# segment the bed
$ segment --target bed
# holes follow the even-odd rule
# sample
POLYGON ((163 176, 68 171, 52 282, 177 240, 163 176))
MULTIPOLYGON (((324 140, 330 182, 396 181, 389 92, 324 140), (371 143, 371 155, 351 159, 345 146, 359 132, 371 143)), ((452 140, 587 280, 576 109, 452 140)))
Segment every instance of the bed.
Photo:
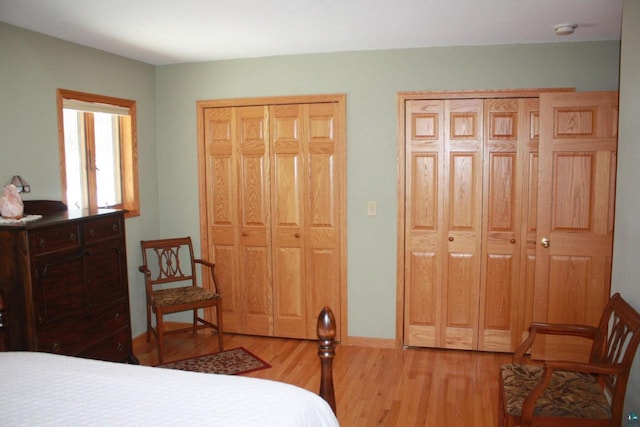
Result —
POLYGON ((339 425, 333 410, 335 406, 331 369, 333 347, 331 323, 332 315, 324 311, 319 315, 318 330, 320 341, 319 355, 322 369, 321 396, 296 386, 269 380, 238 376, 207 374, 94 360, 37 352, 0 352, 0 415, 2 426, 83 425, 147 425, 162 426, 166 425, 249 426, 289 426, 332 427, 339 425))

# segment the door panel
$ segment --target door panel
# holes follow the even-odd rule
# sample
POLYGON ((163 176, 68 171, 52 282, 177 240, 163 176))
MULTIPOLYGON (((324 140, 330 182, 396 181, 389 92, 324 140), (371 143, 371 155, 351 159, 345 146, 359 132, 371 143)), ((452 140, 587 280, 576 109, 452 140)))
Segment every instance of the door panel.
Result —
POLYGON ((446 250, 442 295, 443 301, 442 308, 443 312, 442 343, 445 348, 472 349, 477 347, 481 257, 482 197, 482 174, 483 100, 445 100, 444 128, 450 132, 444 136, 445 163, 444 168, 444 228, 446 232, 446 238, 442 240, 446 250))
POLYGON ((533 305, 535 281, 535 261, 537 222, 538 172, 539 120, 538 99, 528 99, 523 102, 523 113, 521 119, 525 144, 523 148, 522 183, 523 194, 522 201, 522 224, 520 230, 521 253, 520 258, 520 283, 518 303, 518 316, 516 332, 516 345, 523 341, 528 334, 528 328, 533 319, 533 305))
POLYGON ((269 136, 267 115, 269 110, 265 107, 236 107, 235 117, 237 149, 239 162, 238 194, 240 201, 239 211, 240 221, 240 248, 239 255, 241 296, 243 303, 243 333, 267 335, 273 334, 271 263, 271 253, 269 243, 271 238, 269 204, 270 195, 269 174, 269 136))
MULTIPOLYGON (((612 253, 612 223, 615 182, 615 162, 617 146, 617 92, 592 92, 569 94, 545 94, 540 97, 540 114, 543 125, 540 135, 540 163, 538 211, 538 243, 536 253, 534 320, 547 322, 580 323, 596 325, 610 294, 610 268, 612 253), (542 246, 541 239, 549 239, 548 247, 542 246)), ((581 339, 571 340, 548 337, 534 348, 534 356, 542 358, 570 358, 574 360, 585 360, 588 356, 589 342, 581 339)))
POLYGON ((412 346, 441 347, 442 312, 443 248, 444 165, 444 101, 429 101, 417 100, 406 102, 405 171, 407 193, 405 199, 405 287, 404 344, 412 346))
POLYGON ((239 282, 238 272, 240 257, 240 243, 237 231, 239 227, 237 173, 237 155, 233 141, 236 133, 234 108, 207 108, 204 112, 204 134, 206 173, 205 171, 206 187, 212 189, 206 193, 208 240, 213 247, 212 255, 216 261, 216 274, 219 281, 219 290, 224 299, 223 310, 225 332, 241 332, 243 327, 242 302, 242 289, 234 284, 239 282))
POLYGON ((527 127, 523 125, 524 99, 493 99, 485 101, 485 125, 484 156, 482 268, 480 303, 479 336, 479 350, 512 352, 515 348, 519 283, 519 268, 521 244, 520 235, 522 208, 522 176, 523 150, 527 127))
POLYGON ((306 168, 304 149, 306 144, 303 111, 303 106, 299 105, 270 106, 270 115, 272 134, 273 194, 271 210, 274 219, 273 228, 274 272, 274 335, 305 339, 307 310, 306 301, 305 246, 303 232, 305 212, 304 196, 305 192, 304 172, 306 168))
MULTIPOLYGON (((346 168, 342 151, 345 147, 341 144, 339 126, 339 116, 337 103, 319 103, 305 105, 307 145, 305 179, 305 204, 307 222, 304 227, 306 250, 307 324, 306 339, 317 339, 317 315, 324 306, 331 306, 336 312, 341 305, 339 272, 346 267, 342 263, 340 239, 340 194, 346 168)), ((340 329, 335 339, 342 339, 340 329)))

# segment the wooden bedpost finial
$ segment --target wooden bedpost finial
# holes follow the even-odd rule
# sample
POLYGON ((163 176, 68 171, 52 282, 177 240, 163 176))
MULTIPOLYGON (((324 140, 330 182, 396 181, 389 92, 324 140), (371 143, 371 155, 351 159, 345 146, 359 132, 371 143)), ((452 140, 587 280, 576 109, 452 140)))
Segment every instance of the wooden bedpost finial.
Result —
POLYGON ((328 402, 334 413, 336 413, 336 408, 332 370, 332 361, 335 355, 335 346, 336 326, 334 314, 330 308, 325 306, 321 311, 318 317, 317 328, 317 333, 319 341, 319 349, 318 353, 321 364, 321 373, 320 396, 328 402))

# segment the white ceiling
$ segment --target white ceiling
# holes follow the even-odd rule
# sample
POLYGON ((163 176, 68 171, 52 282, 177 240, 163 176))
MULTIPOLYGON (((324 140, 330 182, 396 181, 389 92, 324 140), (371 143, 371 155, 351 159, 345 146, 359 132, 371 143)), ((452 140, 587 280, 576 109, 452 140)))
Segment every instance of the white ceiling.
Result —
POLYGON ((66 40, 156 65, 239 58, 326 52, 442 46, 608 40, 620 40, 622 0, 270 0, 0 0, 0 21, 66 40), (579 26, 573 35, 559 37, 553 32, 554 25, 573 22, 579 26))

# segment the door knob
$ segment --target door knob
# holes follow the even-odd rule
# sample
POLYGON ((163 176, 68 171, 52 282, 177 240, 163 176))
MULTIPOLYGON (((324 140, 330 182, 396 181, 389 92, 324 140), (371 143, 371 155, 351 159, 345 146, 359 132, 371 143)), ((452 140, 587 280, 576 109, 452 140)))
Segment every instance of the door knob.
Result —
POLYGON ((542 238, 540 244, 541 242, 541 246, 545 248, 549 248, 550 246, 550 240, 547 238, 542 238))

